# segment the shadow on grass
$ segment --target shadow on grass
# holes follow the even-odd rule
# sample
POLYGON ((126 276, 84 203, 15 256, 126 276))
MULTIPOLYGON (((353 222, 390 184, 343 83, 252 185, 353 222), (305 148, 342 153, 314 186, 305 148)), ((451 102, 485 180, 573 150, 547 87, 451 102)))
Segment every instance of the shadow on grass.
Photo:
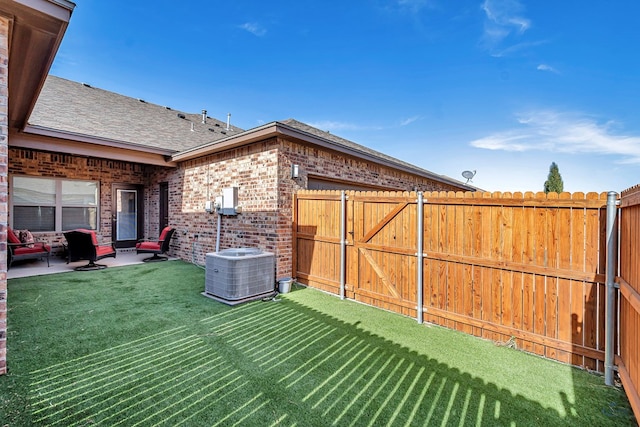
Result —
MULTIPOLYGON (((78 357, 50 364, 21 375, 26 383, 25 409, 30 413, 23 419, 34 425, 124 425, 225 425, 371 426, 384 425, 537 425, 630 425, 628 414, 612 414, 598 418, 599 410, 587 417, 567 416, 458 370, 361 329, 357 322, 350 324, 325 314, 318 310, 284 297, 281 302, 256 302, 199 316, 170 328, 78 357)), ((204 304, 215 306, 219 304, 208 300, 204 304)), ((64 331, 59 331, 61 340, 65 337, 64 331)))

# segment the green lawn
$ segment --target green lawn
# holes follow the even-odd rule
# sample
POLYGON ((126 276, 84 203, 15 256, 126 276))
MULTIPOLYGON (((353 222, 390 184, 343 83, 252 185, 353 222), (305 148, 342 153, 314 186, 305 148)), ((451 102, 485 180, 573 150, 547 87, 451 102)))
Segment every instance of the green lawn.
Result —
POLYGON ((577 426, 636 425, 622 390, 604 386, 602 377, 439 327, 419 325, 414 320, 330 296, 311 289, 296 288, 276 301, 249 303, 232 308, 203 297, 204 270, 180 261, 9 280, 8 375, 0 377, 0 425, 19 426, 43 425, 166 426, 242 425, 271 426, 487 425, 577 426))

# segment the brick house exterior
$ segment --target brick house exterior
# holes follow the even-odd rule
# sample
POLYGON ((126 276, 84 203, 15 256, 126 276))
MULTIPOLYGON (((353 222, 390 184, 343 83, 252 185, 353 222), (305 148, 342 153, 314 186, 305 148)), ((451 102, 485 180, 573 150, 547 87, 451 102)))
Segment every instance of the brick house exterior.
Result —
MULTIPOLYGON (((107 238, 111 235, 112 188, 115 183, 122 183, 144 185, 146 168, 143 164, 114 160, 80 156, 21 148, 9 147, 9 177, 16 176, 28 176, 62 178, 85 180, 96 180, 100 182, 100 218, 99 233, 107 238)), ((37 232, 38 239, 46 242, 54 247, 59 247, 64 240, 63 234, 54 232, 37 232)))
MULTIPOLYGON (((114 189, 116 185, 136 185, 141 188, 143 229, 138 238, 155 238, 164 225, 161 217, 162 185, 167 189, 167 224, 177 228, 171 243, 170 255, 204 265, 206 252, 233 247, 255 247, 277 254, 277 277, 289 277, 292 272, 292 198, 296 190, 314 188, 378 190, 474 190, 464 183, 420 168, 292 119, 271 123, 245 131, 203 115, 184 113, 78 83, 49 76, 24 131, 10 146, 9 183, 13 177, 41 177, 99 181, 100 204, 98 232, 103 240, 116 240, 113 221, 114 189), (243 211, 238 215, 220 217, 220 233, 218 241, 218 215, 205 212, 206 202, 213 201, 227 187, 238 187, 238 203, 243 211), (292 164, 297 166, 298 177, 291 177, 292 164)), ((61 230, 38 233, 38 238, 58 247, 63 240, 61 230)), ((9 225, 13 223, 9 204, 9 225)))
POLYGON ((151 171, 146 187, 145 204, 149 207, 147 223, 149 235, 155 235, 159 229, 157 208, 159 195, 158 183, 168 182, 170 191, 170 223, 178 229, 172 245, 172 254, 186 260, 204 263, 204 254, 216 250, 217 216, 205 212, 205 202, 221 194, 224 187, 238 187, 239 204, 243 212, 236 216, 224 216, 221 220, 220 248, 243 247, 258 247, 277 255, 277 277, 289 277, 292 271, 292 198, 296 190, 308 188, 309 177, 321 177, 339 187, 341 182, 360 184, 372 189, 418 190, 462 190, 461 186, 440 182, 385 166, 373 164, 326 149, 316 147, 290 136, 276 136, 244 146, 181 161, 176 169, 156 169, 151 171), (291 164, 299 165, 299 178, 291 178, 291 164))
POLYGON ((9 217, 8 199, 9 189, 8 184, 9 166, 11 154, 9 148, 11 141, 18 132, 22 130, 33 107, 66 28, 75 4, 66 0, 23 0, 19 2, 12 0, 0 0, 0 375, 7 373, 7 329, 9 320, 7 306, 7 228, 9 217))
MULTIPOLYGON (((176 228, 169 255, 203 265, 206 253, 230 247, 255 247, 275 253, 277 258, 276 277, 290 277, 292 270, 292 202, 294 193, 300 189, 317 188, 377 190, 434 190, 475 191, 473 187, 456 180, 428 171, 291 119, 267 124, 247 131, 207 116, 205 109, 201 114, 191 114, 51 76, 46 76, 74 6, 66 0, 0 0, 0 177, 0 240, 0 374, 6 372, 7 291, 6 234, 8 226, 14 226, 12 191, 14 179, 45 178, 49 181, 92 181, 98 189, 96 230, 103 240, 117 240, 116 193, 121 186, 135 188, 140 213, 136 239, 155 238, 165 223, 176 228), (229 187, 237 187, 241 213, 234 216, 220 216, 205 211, 205 205, 229 187), (28 37, 38 24, 45 26, 41 37, 28 37), (18 58, 9 58, 9 52, 22 52, 18 58), (293 164, 298 172, 296 177, 291 176, 293 164)), ((64 240, 60 224, 54 229, 36 232, 37 238, 59 247, 64 240)), ((131 238, 120 247, 136 243, 131 238)))
MULTIPOLYGON (((344 183, 353 186, 359 184, 365 188, 411 190, 461 190, 461 186, 437 181, 383 165, 375 164, 325 148, 314 146, 299 138, 306 136, 276 135, 233 148, 219 150, 213 145, 210 153, 197 155, 178 162, 175 167, 168 167, 13 147, 9 151, 9 176, 63 177, 69 179, 92 179, 100 182, 100 219, 98 232, 105 240, 113 240, 112 231, 113 204, 112 191, 114 183, 138 184, 144 188, 144 237, 158 236, 160 228, 160 184, 167 183, 169 198, 169 224, 177 229, 171 244, 171 255, 203 265, 206 253, 216 250, 218 215, 205 212, 205 203, 221 193, 225 187, 238 187, 238 200, 243 212, 236 216, 221 217, 220 248, 241 247, 257 247, 277 254, 277 277, 290 277, 292 269, 292 197, 297 190, 308 188, 309 181, 321 178, 338 187, 344 183), (298 165, 300 173, 296 179, 291 177, 291 164, 298 165)), ((40 232, 37 237, 57 247, 65 240, 60 232, 40 232)))

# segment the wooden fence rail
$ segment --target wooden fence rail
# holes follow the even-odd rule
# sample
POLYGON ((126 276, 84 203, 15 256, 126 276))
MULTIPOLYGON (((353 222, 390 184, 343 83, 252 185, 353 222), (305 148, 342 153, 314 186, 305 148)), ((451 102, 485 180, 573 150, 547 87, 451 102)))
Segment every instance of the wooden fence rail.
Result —
POLYGON ((554 359, 595 370, 602 370, 604 357, 604 300, 606 193, 550 193, 465 193, 443 192, 424 193, 422 228, 418 229, 417 193, 399 192, 347 192, 346 204, 341 204, 341 193, 334 191, 300 191, 294 198, 294 274, 300 283, 338 294, 341 286, 340 268, 346 269, 345 297, 411 316, 416 316, 420 305, 427 321, 499 342, 513 344, 522 349, 554 359), (419 252, 424 255, 422 278, 417 277, 419 252), (346 220, 346 236, 340 236, 340 217, 344 213, 346 220), (341 244, 346 246, 345 264, 341 265, 341 244), (418 301, 418 286, 421 281, 423 301, 418 301), (423 248, 417 248, 419 232, 423 237, 423 248))
POLYGON ((640 420, 640 266, 640 185, 623 192, 621 196, 619 252, 620 256, 619 265, 620 271, 616 281, 620 287, 619 298, 620 302, 619 335, 619 352, 616 361, 620 378, 635 414, 636 418, 640 420))

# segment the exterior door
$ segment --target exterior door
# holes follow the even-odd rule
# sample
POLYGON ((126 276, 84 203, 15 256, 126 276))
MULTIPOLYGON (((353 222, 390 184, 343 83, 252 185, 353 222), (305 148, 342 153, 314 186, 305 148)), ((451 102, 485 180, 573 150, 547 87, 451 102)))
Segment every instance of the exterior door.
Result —
POLYGON ((143 190, 141 186, 122 184, 114 184, 113 189, 112 228, 112 237, 117 248, 123 248, 134 247, 136 242, 142 237, 143 231, 143 209, 142 198, 143 190))
POLYGON ((169 213, 168 215, 169 207, 169 202, 168 182, 163 182, 159 184, 160 195, 159 218, 159 225, 158 236, 164 228, 169 225, 169 213))

